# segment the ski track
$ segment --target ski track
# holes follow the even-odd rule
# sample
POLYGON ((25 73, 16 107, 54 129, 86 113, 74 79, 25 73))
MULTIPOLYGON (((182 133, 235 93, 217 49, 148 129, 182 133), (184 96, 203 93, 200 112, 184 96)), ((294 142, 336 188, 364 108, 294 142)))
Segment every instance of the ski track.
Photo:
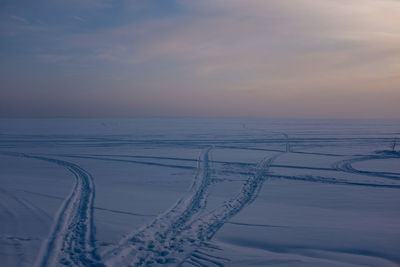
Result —
POLYGON ((21 207, 31 214, 32 218, 44 224, 47 224, 51 218, 48 213, 47 213, 42 209, 33 204, 26 200, 22 197, 16 195, 0 187, 0 194, 2 194, 9 198, 8 199, 13 201, 21 207))
MULTIPOLYGON (((93 209, 98 210, 104 211, 121 214, 136 216, 145 217, 154 217, 157 215, 152 214, 148 214, 134 213, 134 212, 118 210, 105 208, 93 206, 93 209)), ((53 199, 64 201, 64 198, 63 198, 56 196, 45 194, 34 192, 26 190, 18 190, 25 193, 26 193, 43 197, 53 199)), ((1 188, 0 190, 1 192, 1 188)))
POLYGON ((41 160, 56 164, 64 167, 74 174, 75 180, 72 190, 61 206, 56 216, 49 236, 47 240, 42 246, 37 259, 36 266, 40 267, 51 266, 102 266, 97 255, 94 243, 93 208, 94 192, 94 185, 92 176, 78 165, 66 161, 39 156, 35 156, 21 153, 2 153, 7 155, 41 160))

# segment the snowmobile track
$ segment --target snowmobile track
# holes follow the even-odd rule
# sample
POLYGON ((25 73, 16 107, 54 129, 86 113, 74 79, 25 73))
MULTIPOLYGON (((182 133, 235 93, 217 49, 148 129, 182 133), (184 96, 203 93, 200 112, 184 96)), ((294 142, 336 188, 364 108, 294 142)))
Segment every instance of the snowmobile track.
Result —
POLYGON ((89 173, 79 166, 73 163, 57 159, 20 153, 2 153, 7 155, 35 159, 50 162, 66 168, 75 176, 74 183, 71 191, 62 204, 58 211, 48 238, 42 246, 37 259, 36 266, 40 267, 51 266, 104 266, 99 262, 94 243, 94 236, 95 232, 93 224, 93 204, 95 192, 93 178, 89 173))

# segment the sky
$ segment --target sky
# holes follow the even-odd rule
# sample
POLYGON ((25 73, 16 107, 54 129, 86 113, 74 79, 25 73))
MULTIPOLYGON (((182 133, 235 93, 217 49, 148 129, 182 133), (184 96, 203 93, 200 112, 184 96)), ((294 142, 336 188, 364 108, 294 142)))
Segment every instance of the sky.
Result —
POLYGON ((276 118, 400 118, 400 0, 217 0, 120 0, 0 0, 0 118, 35 117, 249 117, 276 118))

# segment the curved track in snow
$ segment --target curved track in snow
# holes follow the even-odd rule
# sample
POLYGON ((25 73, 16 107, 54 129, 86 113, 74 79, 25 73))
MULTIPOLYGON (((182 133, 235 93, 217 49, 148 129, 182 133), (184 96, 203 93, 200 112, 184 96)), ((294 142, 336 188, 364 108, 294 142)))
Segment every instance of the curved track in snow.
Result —
POLYGON ((243 185, 238 195, 227 202, 221 207, 194 222, 190 225, 189 229, 181 239, 186 241, 186 246, 190 246, 191 249, 183 261, 195 266, 207 266, 211 265, 224 266, 221 259, 220 260, 216 259, 211 255, 201 251, 199 248, 204 247, 205 243, 212 238, 223 225, 236 215, 244 208, 256 199, 261 189, 266 177, 268 169, 272 163, 280 154, 274 156, 265 158, 258 163, 254 176, 249 177, 243 185))
POLYGON ((223 225, 236 215, 244 208, 251 203, 257 198, 265 180, 268 174, 268 171, 274 161, 280 156, 285 153, 290 153, 291 151, 288 135, 284 133, 280 133, 286 138, 285 151, 270 157, 265 157, 257 164, 253 175, 248 178, 241 188, 240 192, 233 198, 228 201, 221 207, 201 218, 191 224, 189 233, 186 233, 186 239, 193 243, 193 248, 191 253, 188 253, 186 257, 182 263, 187 263, 196 266, 224 266, 223 261, 226 259, 216 259, 215 256, 209 254, 201 251, 199 248, 207 246, 207 241, 212 239, 212 238, 223 225))
MULTIPOLYGON (((400 174, 393 172, 364 171, 353 168, 352 163, 370 160, 393 158, 400 158, 398 154, 382 152, 366 156, 360 156, 335 162, 330 168, 318 168, 314 167, 282 165, 275 163, 276 159, 285 153, 303 153, 292 151, 290 140, 287 134, 280 133, 286 141, 285 146, 282 150, 272 150, 273 153, 256 164, 252 163, 221 161, 211 161, 210 151, 216 146, 209 146, 201 152, 197 161, 197 167, 178 163, 184 161, 192 162, 197 159, 193 159, 155 156, 109 155, 74 155, 68 154, 55 156, 123 162, 181 169, 197 169, 197 173, 187 193, 165 212, 155 218, 148 224, 133 233, 128 235, 118 243, 105 250, 101 257, 97 254, 95 246, 93 218, 94 185, 92 176, 81 167, 73 163, 38 154, 33 155, 20 153, 2 153, 12 156, 30 158, 45 161, 62 166, 74 174, 75 180, 72 190, 62 204, 57 214, 48 239, 43 245, 36 264, 39 267, 64 265, 69 266, 130 266, 147 266, 170 265, 185 266, 189 265, 198 266, 222 266, 230 260, 213 255, 212 251, 217 249, 209 242, 225 223, 234 223, 229 221, 256 199, 265 181, 269 178, 357 186, 362 186, 388 188, 400 188, 397 184, 360 183, 341 179, 310 175, 296 176, 272 174, 268 172, 273 168, 286 168, 341 172, 372 176, 395 180, 400 180, 400 174), (231 172, 243 174, 242 170, 247 171, 248 176, 235 196, 227 200, 217 208, 211 211, 206 210, 208 189, 217 179, 212 176, 219 172, 223 174, 230 170, 211 170, 212 163, 236 166, 231 172), (149 160, 158 160, 179 161, 176 164, 158 162, 149 160)), ((124 213, 137 216, 149 216, 139 214, 110 210, 111 212, 124 213)), ((256 225, 264 227, 272 227, 267 225, 256 225)))
POLYGON ((51 158, 20 153, 2 153, 7 155, 41 160, 56 164, 65 168, 71 172, 75 177, 73 186, 71 191, 60 207, 54 220, 54 223, 47 240, 43 245, 37 259, 36 266, 40 267, 65 265, 66 266, 102 266, 96 253, 94 244, 93 205, 95 190, 92 176, 86 171, 76 164, 61 160, 51 158))
POLYGON ((372 160, 386 159, 395 158, 399 158, 400 156, 396 153, 382 152, 384 153, 353 158, 339 161, 334 163, 332 166, 335 170, 350 173, 378 177, 394 180, 400 180, 400 173, 385 172, 371 171, 367 171, 355 169, 352 165, 353 163, 372 160))
MULTIPOLYGON (((207 190, 212 181, 209 168, 209 153, 212 148, 210 147, 202 152, 198 161, 198 172, 187 195, 178 201, 174 206, 137 232, 126 237, 118 244, 104 254, 105 263, 109 266, 141 266, 171 264, 180 265, 187 264, 205 266, 211 265, 222 266, 225 259, 218 259, 201 249, 211 245, 207 243, 225 223, 256 199, 265 179, 268 170, 274 160, 283 153, 290 152, 290 144, 287 142, 285 151, 270 157, 266 157, 257 164, 254 174, 246 180, 238 194, 219 208, 206 214, 200 212, 206 207, 207 190)), ((287 141, 287 135, 283 134, 287 141)))
POLYGON ((205 196, 207 188, 211 181, 209 170, 209 154, 211 146, 201 153, 198 163, 198 172, 189 190, 187 195, 178 200, 170 209, 156 218, 150 223, 135 233, 129 235, 120 242, 104 255, 105 263, 111 266, 126 266, 130 265, 139 266, 153 264, 158 264, 175 263, 179 260, 177 255, 170 255, 177 251, 183 253, 183 247, 176 243, 176 237, 183 231, 187 222, 205 206, 205 196))

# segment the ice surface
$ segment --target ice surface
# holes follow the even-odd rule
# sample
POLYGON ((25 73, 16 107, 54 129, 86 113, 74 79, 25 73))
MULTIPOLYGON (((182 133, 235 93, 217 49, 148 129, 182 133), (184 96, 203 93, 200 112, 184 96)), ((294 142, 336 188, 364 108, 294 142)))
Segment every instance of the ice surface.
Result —
POLYGON ((400 152, 390 151, 390 144, 400 133, 400 120, 333 120, 189 119, 75 120, 71 119, 47 120, 3 120, 0 125, 0 261, 2 266, 126 266, 130 265, 149 266, 167 265, 200 266, 400 266, 400 152))

